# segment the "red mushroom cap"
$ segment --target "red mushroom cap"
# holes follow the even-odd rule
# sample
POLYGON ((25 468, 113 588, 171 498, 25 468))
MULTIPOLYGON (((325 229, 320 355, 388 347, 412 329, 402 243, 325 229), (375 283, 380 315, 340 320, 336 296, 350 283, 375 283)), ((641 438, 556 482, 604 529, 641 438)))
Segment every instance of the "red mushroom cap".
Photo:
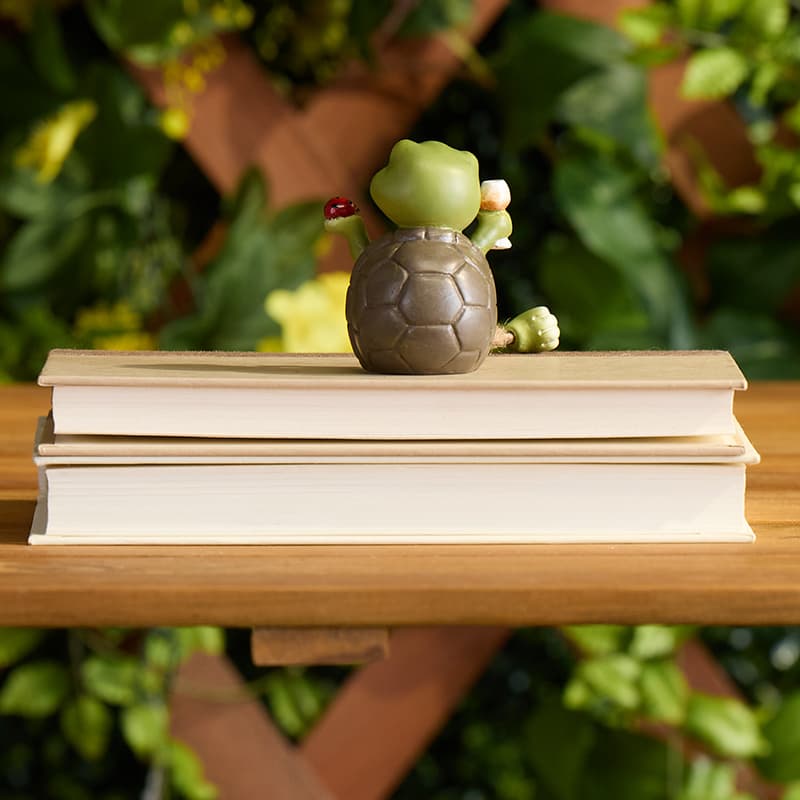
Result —
POLYGON ((344 197, 337 196, 330 199, 326 204, 324 208, 324 218, 327 220, 343 217, 348 217, 357 214, 359 210, 355 204, 350 200, 344 197))

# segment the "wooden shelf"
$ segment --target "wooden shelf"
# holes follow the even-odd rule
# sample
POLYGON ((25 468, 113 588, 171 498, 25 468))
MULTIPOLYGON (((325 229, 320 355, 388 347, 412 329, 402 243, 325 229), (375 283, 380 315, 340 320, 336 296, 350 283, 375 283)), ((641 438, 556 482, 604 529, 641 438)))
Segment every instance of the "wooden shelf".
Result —
POLYGON ((587 622, 689 622, 711 624, 790 624, 800 620, 800 383, 757 383, 736 398, 736 413, 762 457, 762 464, 749 470, 747 515, 759 539, 752 545, 439 546, 293 546, 29 547, 25 542, 34 507, 35 475, 30 453, 36 417, 48 410, 48 392, 33 386, 0 387, 0 624, 45 626, 218 624, 231 627, 269 626, 546 625, 587 622))

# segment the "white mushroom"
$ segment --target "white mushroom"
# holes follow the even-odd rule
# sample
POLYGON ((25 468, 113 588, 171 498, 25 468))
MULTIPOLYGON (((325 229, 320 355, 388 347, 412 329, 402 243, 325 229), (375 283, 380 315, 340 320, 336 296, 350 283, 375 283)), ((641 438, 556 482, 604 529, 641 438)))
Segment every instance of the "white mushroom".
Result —
POLYGON ((510 188, 505 180, 499 179, 486 180, 481 183, 481 210, 489 210, 496 211, 506 209, 511 201, 510 188))

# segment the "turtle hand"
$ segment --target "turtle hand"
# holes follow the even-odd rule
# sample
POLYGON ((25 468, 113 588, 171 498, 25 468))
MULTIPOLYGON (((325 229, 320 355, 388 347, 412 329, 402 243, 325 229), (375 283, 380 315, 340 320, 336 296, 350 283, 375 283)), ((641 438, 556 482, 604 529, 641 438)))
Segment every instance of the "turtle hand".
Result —
POLYGON ((559 343, 560 331, 556 317, 544 306, 538 306, 524 312, 505 324, 505 328, 513 334, 515 340, 507 347, 508 351, 526 353, 550 351, 556 349, 559 343))

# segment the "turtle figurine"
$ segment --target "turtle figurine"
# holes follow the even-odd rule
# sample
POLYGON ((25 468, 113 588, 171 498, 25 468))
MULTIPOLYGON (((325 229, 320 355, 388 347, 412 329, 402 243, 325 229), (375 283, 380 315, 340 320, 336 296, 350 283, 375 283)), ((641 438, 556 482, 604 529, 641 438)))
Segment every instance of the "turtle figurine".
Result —
POLYGON ((425 374, 465 373, 477 369, 493 347, 522 352, 550 351, 558 345, 559 331, 555 317, 544 307, 534 308, 498 328, 495 285, 485 254, 491 249, 510 248, 511 219, 506 209, 511 197, 506 181, 479 181, 477 159, 472 153, 451 148, 441 142, 400 140, 393 148, 387 165, 373 177, 369 191, 378 208, 398 227, 372 243, 368 239, 365 227, 355 205, 344 197, 333 197, 325 206, 325 229, 346 235, 355 261, 347 293, 346 310, 347 330, 353 350, 365 371, 380 373, 425 374), (471 238, 462 232, 478 217, 471 238))

